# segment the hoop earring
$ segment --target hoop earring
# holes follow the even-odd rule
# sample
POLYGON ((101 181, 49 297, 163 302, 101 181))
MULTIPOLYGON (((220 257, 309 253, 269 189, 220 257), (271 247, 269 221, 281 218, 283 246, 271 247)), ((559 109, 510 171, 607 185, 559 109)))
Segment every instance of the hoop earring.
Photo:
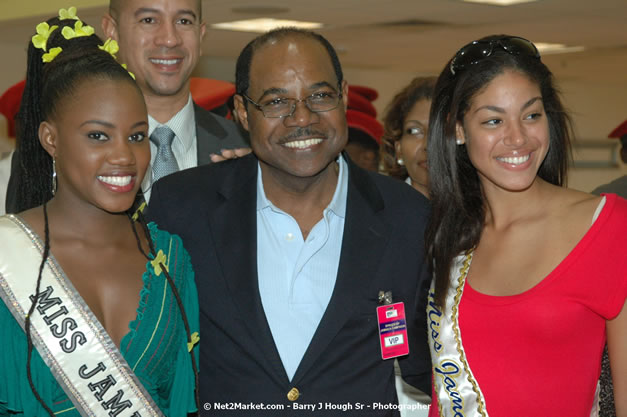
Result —
POLYGON ((56 161, 53 157, 52 164, 52 189, 51 187, 52 196, 54 196, 56 192, 57 188, 57 178, 56 165, 56 161))
POLYGON ((397 160, 397 164, 400 166, 404 166, 405 164, 403 158, 400 158, 400 156, 397 160))

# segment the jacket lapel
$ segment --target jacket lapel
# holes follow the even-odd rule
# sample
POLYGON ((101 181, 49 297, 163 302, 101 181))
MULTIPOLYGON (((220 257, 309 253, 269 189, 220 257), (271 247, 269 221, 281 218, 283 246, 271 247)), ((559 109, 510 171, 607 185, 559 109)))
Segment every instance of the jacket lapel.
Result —
POLYGON ((196 127, 197 149, 197 155, 198 165, 205 165, 211 163, 210 155, 212 151, 211 146, 212 142, 223 139, 228 133, 216 120, 211 113, 194 104, 195 119, 196 127))
POLYGON ((376 298, 377 294, 368 294, 374 274, 379 264, 381 255, 387 242, 390 228, 385 225, 382 214, 384 207, 383 200, 376 186, 366 172, 357 167, 345 156, 349 166, 349 183, 347 201, 347 207, 340 260, 335 287, 329 304, 291 383, 296 384, 304 377, 320 355, 326 350, 332 340, 350 318, 356 307, 366 299, 376 298))
POLYGON ((223 163, 233 163, 232 173, 222 182, 219 194, 223 196, 223 201, 210 215, 210 226, 224 279, 237 309, 257 347, 249 346, 250 349, 258 349, 259 362, 279 384, 284 385, 289 381, 284 369, 264 313, 258 286, 257 264, 256 199, 257 159, 251 155, 238 159, 237 161, 223 163))

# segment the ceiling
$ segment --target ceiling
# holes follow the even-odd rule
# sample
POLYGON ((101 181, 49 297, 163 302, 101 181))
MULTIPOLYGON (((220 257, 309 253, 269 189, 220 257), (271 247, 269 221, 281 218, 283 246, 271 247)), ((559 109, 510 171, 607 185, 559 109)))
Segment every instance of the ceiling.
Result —
MULTIPOLYGON (((448 0, 203 0, 205 22, 212 23, 259 17, 273 17, 323 22, 326 26, 320 31, 337 47, 344 67, 410 71, 418 73, 438 73, 447 59, 461 46, 471 40, 491 33, 507 33, 525 37, 535 42, 552 42, 585 47, 583 52, 546 56, 545 61, 560 77, 583 78, 598 75, 605 77, 625 77, 627 73, 627 33, 625 20, 627 16, 627 0, 544 0, 507 7, 491 6, 448 0)), ((69 4, 77 6, 81 17, 95 26, 99 26, 100 19, 108 4, 106 0, 0 0, 0 39, 4 42, 22 42, 32 34, 34 25, 69 4)), ((253 34, 210 29, 203 47, 205 56, 235 58, 244 45, 252 38, 253 34)))
MULTIPOLYGON (((488 34, 499 33, 515 34, 537 42, 549 42, 586 47, 583 52, 544 56, 543 60, 555 73, 559 81, 589 87, 593 85, 605 95, 627 96, 627 0, 544 0, 507 7, 489 6, 448 0, 203 0, 204 18, 208 24, 249 18, 272 17, 324 22, 325 27, 319 31, 337 47, 344 68, 380 74, 389 73, 438 74, 447 60, 465 43, 488 34), (276 9, 269 13, 263 7, 276 9)), ((107 0, 0 0, 0 47, 18 46, 23 50, 37 23, 56 13, 59 7, 76 6, 82 19, 98 28, 108 4, 107 0)), ((203 47, 204 57, 232 62, 243 47, 256 34, 209 29, 203 47)), ((608 121, 608 127, 615 121, 608 121)))
MULTIPOLYGON (((276 0, 266 3, 231 0, 204 1, 206 19, 210 22, 226 21, 259 16, 232 12, 234 8, 249 5, 267 4, 274 7, 281 7, 290 10, 275 17, 324 22, 326 28, 319 30, 339 49, 343 65, 349 67, 398 70, 437 74, 449 58, 465 43, 488 34, 499 33, 515 34, 537 42, 551 42, 585 46, 585 52, 558 56, 547 56, 547 64, 569 77, 589 76, 593 67, 625 77, 627 73, 627 33, 626 29, 627 1, 623 0, 547 0, 508 7, 487 6, 450 0, 356 0, 312 1, 276 0)), ((252 38, 250 34, 211 30, 205 47, 208 54, 229 57, 234 56, 252 38)))

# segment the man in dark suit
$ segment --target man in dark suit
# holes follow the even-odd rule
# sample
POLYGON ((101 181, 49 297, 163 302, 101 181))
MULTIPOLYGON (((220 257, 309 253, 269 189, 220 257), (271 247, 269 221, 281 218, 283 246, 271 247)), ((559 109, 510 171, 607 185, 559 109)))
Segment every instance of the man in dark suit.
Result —
POLYGON ((202 5, 200 0, 111 0, 108 14, 103 17, 102 26, 105 36, 115 39, 120 47, 119 56, 120 62, 126 63, 133 74, 144 95, 149 115, 149 133, 151 137, 152 171, 146 174, 142 188, 148 201, 151 185, 162 176, 174 171, 210 163, 212 154, 220 154, 223 149, 242 148, 249 146, 234 124, 193 104, 190 92, 190 78, 201 54, 201 44, 206 28, 202 18, 202 5), (159 172, 159 145, 154 139, 155 130, 161 127, 172 130, 174 135, 171 145, 171 150, 177 164, 163 172, 159 172))
POLYGON ((342 151, 347 141, 346 102, 347 87, 336 53, 326 39, 314 33, 290 28, 269 32, 252 41, 241 53, 237 63, 235 104, 241 124, 250 134, 253 154, 238 159, 177 173, 161 180, 155 185, 147 216, 168 231, 180 235, 192 258, 200 299, 200 395, 202 416, 399 416, 394 380, 394 359, 383 359, 376 309, 389 302, 404 303, 407 318, 398 317, 398 326, 406 324, 409 353, 398 358, 406 382, 430 393, 431 367, 427 341, 425 307, 428 273, 424 261, 423 235, 428 213, 427 200, 402 183, 357 167, 342 151))

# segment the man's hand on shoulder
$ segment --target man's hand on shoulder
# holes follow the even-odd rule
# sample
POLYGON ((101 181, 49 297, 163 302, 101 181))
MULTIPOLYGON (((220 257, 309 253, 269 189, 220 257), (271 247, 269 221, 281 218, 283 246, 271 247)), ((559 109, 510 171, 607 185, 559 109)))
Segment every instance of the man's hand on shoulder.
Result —
POLYGON ((210 157, 212 162, 215 163, 220 162, 231 159, 235 159, 239 157, 242 157, 252 152, 252 148, 237 148, 235 149, 223 149, 220 154, 211 154, 210 157))

